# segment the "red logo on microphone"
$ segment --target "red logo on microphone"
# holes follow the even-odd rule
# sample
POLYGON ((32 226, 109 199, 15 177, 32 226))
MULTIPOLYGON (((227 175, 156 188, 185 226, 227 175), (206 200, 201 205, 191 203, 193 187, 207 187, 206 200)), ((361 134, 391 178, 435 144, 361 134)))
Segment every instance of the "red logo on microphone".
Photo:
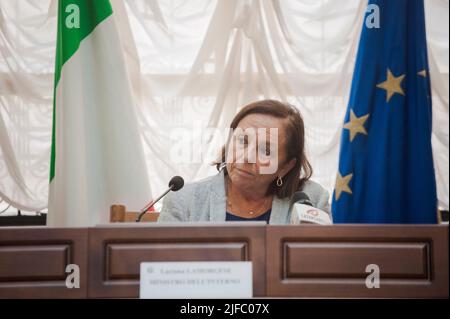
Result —
POLYGON ((313 216, 316 217, 320 214, 319 213, 317 210, 310 209, 312 210, 308 210, 307 213, 308 214, 313 216))

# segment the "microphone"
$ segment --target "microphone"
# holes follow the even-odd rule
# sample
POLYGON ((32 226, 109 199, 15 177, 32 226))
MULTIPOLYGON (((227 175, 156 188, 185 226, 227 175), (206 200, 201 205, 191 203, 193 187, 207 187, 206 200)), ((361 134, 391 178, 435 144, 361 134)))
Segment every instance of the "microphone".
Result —
POLYGON ((309 223, 323 225, 331 225, 332 221, 329 214, 313 206, 307 194, 303 192, 298 192, 293 195, 292 201, 293 205, 291 216, 291 224, 295 224, 295 225, 303 223, 309 223))
POLYGON ((182 177, 178 176, 174 176, 169 182, 168 187, 169 187, 164 193, 154 200, 153 200, 144 207, 141 211, 139 215, 136 220, 136 222, 140 222, 144 214, 155 204, 169 192, 172 191, 177 191, 181 189, 184 185, 184 180, 182 177))

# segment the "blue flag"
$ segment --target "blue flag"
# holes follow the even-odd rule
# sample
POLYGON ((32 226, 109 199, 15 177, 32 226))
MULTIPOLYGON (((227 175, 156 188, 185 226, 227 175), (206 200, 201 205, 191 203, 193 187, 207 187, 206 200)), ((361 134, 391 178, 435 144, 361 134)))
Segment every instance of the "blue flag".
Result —
MULTIPOLYGON (((333 218, 335 223, 437 223, 437 200, 431 141, 432 123, 431 94, 429 77, 423 0, 374 0, 369 2, 370 8, 379 8, 379 28, 365 24, 362 31, 353 78, 352 87, 341 139, 339 166, 333 198, 333 218)), ((367 13, 368 15, 377 14, 375 10, 367 13)))

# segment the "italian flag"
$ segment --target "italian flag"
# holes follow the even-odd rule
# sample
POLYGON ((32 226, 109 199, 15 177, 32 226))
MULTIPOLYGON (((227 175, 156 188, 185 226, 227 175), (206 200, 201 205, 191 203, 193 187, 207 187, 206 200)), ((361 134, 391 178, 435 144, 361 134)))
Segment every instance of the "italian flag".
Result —
POLYGON ((115 23, 112 7, 108 0, 59 0, 54 96, 49 198, 47 225, 58 227, 84 227, 109 222, 109 207, 113 204, 125 204, 128 210, 138 210, 150 200, 150 190, 137 119, 123 52, 115 23))

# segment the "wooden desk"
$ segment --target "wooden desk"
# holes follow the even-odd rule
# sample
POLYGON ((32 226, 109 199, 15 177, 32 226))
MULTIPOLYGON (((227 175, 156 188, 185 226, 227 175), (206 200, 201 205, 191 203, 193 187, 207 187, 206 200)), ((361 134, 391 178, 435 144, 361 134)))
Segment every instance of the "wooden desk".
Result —
POLYGON ((139 265, 141 261, 253 261, 254 297, 403 297, 437 297, 448 298, 448 225, 402 225, 272 226, 254 223, 205 225, 199 224, 172 225, 148 224, 124 224, 120 223, 104 227, 56 229, 43 227, 9 228, 0 228, 0 298, 75 298, 138 297, 139 265), (65 287, 65 266, 72 263, 80 265, 81 277, 81 289, 69 289, 65 287), (378 264, 381 272, 381 285, 379 289, 369 289, 365 287, 366 269, 367 264, 378 264))

